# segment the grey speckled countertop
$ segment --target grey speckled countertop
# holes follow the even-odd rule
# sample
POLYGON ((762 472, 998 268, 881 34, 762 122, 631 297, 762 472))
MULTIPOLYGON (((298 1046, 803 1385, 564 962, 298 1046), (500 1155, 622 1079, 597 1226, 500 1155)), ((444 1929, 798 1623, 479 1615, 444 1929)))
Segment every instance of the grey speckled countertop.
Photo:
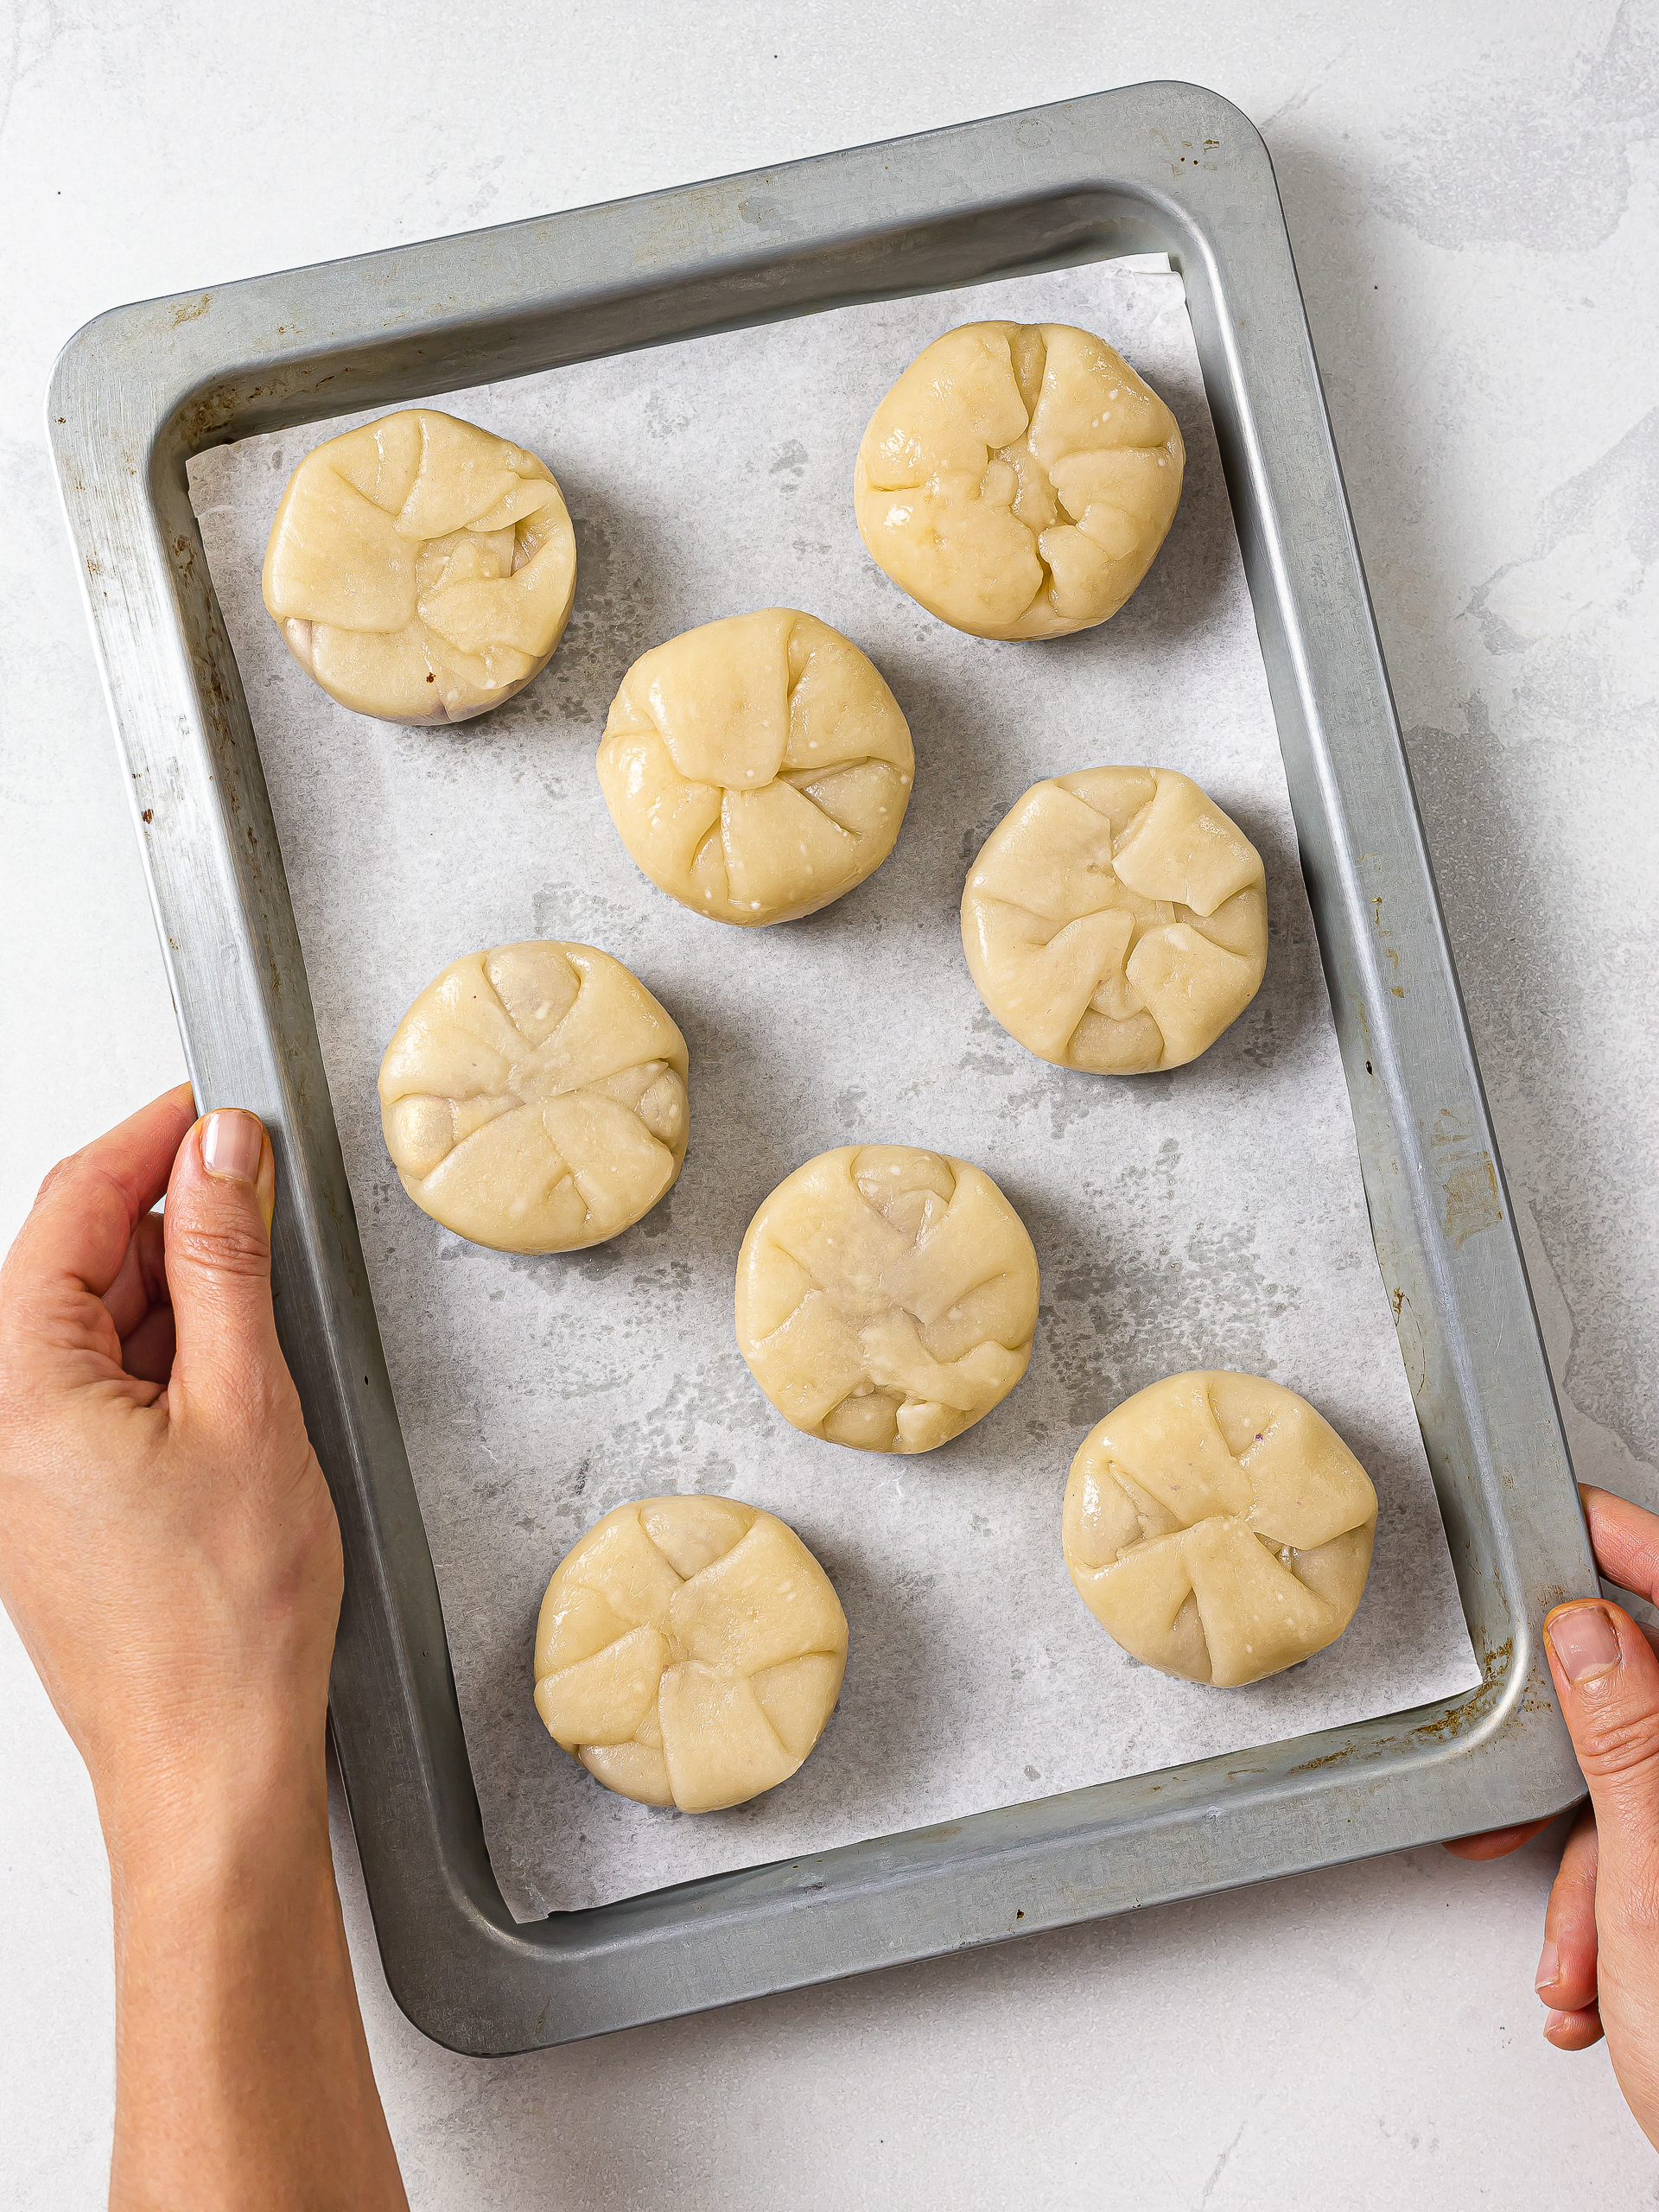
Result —
MULTIPOLYGON (((113 0, 97 17, 18 0, 0 35, 0 197, 9 209, 14 317, 0 365, 0 467, 4 474, 0 700, 0 1240, 9 1238, 47 1164, 180 1075, 181 1059, 39 422, 50 359, 73 327, 106 305, 1161 75, 1212 84, 1258 120, 1274 158, 1470 1011, 1580 1475, 1659 1506, 1659 1229, 1652 1173, 1659 1116, 1646 1064, 1656 995, 1656 640, 1659 639, 1659 0, 1410 0, 1386 10, 1328 0, 937 6, 912 16, 864 0, 773 4, 569 4, 537 20, 492 0, 466 12, 404 0, 357 29, 312 0, 284 11, 280 48, 257 14, 113 0)), ((1546 2048, 1530 1985, 1552 1859, 1543 1843, 1486 1870, 1427 1850, 505 2063, 454 2059, 410 2031, 385 1993, 345 1829, 341 1874, 376 2060, 416 2206, 438 2208, 1123 2207, 1144 2212, 1553 2206, 1593 2176, 1611 2212, 1656 2202, 1659 2170, 1618 2100, 1604 2051, 1568 2058, 1546 2048)), ((1 2114, 9 2204, 63 2212, 103 2202, 111 2025, 105 1875, 86 1782, 9 1630, 0 1628, 1 2114)))

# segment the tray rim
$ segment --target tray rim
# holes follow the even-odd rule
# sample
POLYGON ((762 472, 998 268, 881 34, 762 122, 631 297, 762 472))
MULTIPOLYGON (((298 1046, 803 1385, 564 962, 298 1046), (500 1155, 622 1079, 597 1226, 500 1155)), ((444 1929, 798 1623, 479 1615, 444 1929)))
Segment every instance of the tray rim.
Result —
POLYGON ((415 2024, 451 2048, 483 2053, 531 2048, 777 1989, 1559 1809, 1583 1790, 1531 1622, 1571 1586, 1597 1587, 1580 1510, 1421 832, 1268 156, 1252 124, 1212 92, 1170 82, 1128 87, 876 145, 111 310, 69 340, 51 380, 48 429, 197 1100, 253 1105, 273 1132, 283 1192, 273 1242, 285 1344, 340 1509, 349 1570, 330 1716, 389 1984, 415 2024), (1484 1682, 1473 1694, 1368 1722, 524 1924, 507 1914, 485 1850, 430 1561, 386 1379, 257 747, 183 483, 187 455, 236 436, 606 353, 631 308, 633 346, 955 282, 1145 250, 1167 250, 1183 275, 1243 552, 1350 1089, 1381 1269, 1421 1338, 1414 1390, 1484 1682), (1432 1071, 1450 1145, 1409 1111, 1432 1071))

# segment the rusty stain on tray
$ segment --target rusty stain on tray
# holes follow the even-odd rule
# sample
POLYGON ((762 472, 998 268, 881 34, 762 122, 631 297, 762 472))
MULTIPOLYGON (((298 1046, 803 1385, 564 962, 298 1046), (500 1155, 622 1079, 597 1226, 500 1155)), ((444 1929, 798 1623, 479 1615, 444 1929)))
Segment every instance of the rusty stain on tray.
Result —
MULTIPOLYGON (((1484 1680, 1476 1688, 1410 1732, 1414 1738, 1446 1742, 1463 1735, 1491 1710, 1513 1663, 1514 1635, 1495 1646, 1489 1646, 1480 1656, 1484 1680)), ((1340 1747, 1287 1770, 1287 1774, 1306 1774, 1351 1761, 1390 1754, 1398 1749, 1397 1741, 1385 1737, 1370 1743, 1349 1740, 1340 1747)), ((1523 1708, 1529 1712, 1539 1709, 1534 1703, 1523 1700, 1523 1708)))
POLYGON ((1447 1198, 1445 1227, 1455 1247, 1460 1248, 1471 1236, 1503 1221, 1495 1168, 1490 1155, 1483 1150, 1478 1158, 1449 1164, 1442 1179, 1447 1198))
POLYGON ((1513 1633, 1497 1646, 1488 1648, 1481 1656, 1484 1681, 1478 1688, 1435 1718, 1415 1727, 1412 1732, 1418 1738, 1446 1741, 1465 1732, 1473 1723, 1482 1718, 1496 1700, 1497 1692, 1508 1675, 1515 1656, 1513 1633))
MULTIPOLYGON (((1383 896, 1374 893, 1371 900, 1374 925, 1379 937, 1384 940, 1383 950, 1396 977, 1400 970, 1400 957, 1394 945, 1388 942, 1393 933, 1382 919, 1383 896)), ((1405 988, 1396 981, 1388 985, 1392 995, 1403 1000, 1406 995, 1405 988)))
MULTIPOLYGON (((1454 1246, 1460 1249, 1468 1238, 1504 1220, 1494 1163, 1484 1147, 1475 1153, 1442 1162, 1438 1173, 1447 1199, 1444 1226, 1454 1246)), ((1469 1146, 1471 1140, 1461 1121, 1450 1109, 1442 1108, 1433 1122, 1424 1125, 1428 1145, 1435 1149, 1469 1146)))

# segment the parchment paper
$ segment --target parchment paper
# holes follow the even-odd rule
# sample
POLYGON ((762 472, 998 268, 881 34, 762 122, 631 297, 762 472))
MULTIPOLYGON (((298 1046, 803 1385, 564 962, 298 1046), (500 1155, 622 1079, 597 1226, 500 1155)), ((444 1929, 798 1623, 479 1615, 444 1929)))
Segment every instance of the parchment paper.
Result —
POLYGON ((435 1562, 466 1730, 494 1866, 517 1913, 575 1907, 1411 1707, 1478 1681, 1368 1227, 1355 1142, 1247 592, 1179 276, 1122 263, 833 313, 599 361, 434 402, 538 450, 565 491, 579 546, 575 613, 551 667, 510 705, 455 730, 410 732, 334 707, 290 659, 258 598, 265 533, 289 472, 346 420, 219 448, 192 464, 193 496, 259 737, 393 1387, 435 1562), (1174 409, 1189 454, 1181 509, 1147 582, 1109 625, 1053 644, 988 644, 951 632, 896 590, 863 553, 850 506, 851 463, 871 409, 912 353, 957 321, 993 316, 1078 322, 1114 341, 1174 409), (744 1808, 697 1818, 633 1806, 590 1781, 545 1735, 531 1700, 532 1628, 551 1567, 599 1515, 630 1497, 677 1490, 734 1494, 791 1522, 832 1575, 851 1622, 851 1656, 839 1710, 801 1773, 744 1808), (580 1255, 505 1256, 458 1240, 404 1197, 382 1147, 374 1080, 385 1043, 416 990, 461 952, 535 935, 594 943, 628 963, 680 1022, 691 1052, 692 1145, 672 1196, 622 1238, 580 1255), (1382 1498, 1375 1566, 1357 1623, 1327 1653, 1263 1685, 1225 1692, 1183 1684, 1134 1662, 1093 1623, 1063 1568, 1058 1509, 1070 1459, 1087 1427, 1132 1390, 1195 1365, 1259 1371, 1311 1396, 1368 1465, 1382 1498), (626 859, 598 791, 593 757, 610 698, 640 651, 701 621, 772 603, 814 611, 871 653, 912 721, 918 767, 898 849, 871 881, 810 920, 748 933, 708 923, 656 892, 626 859), (1141 761, 1186 770, 1244 827, 1267 862, 1272 949, 1262 995, 1207 1057, 1173 1074, 1116 1080, 1049 1068, 1007 1037, 983 1010, 964 968, 957 915, 964 871, 989 830, 1033 780, 1092 765, 1141 761), (1042 1313, 1029 1375, 998 1410, 949 1446, 912 1459, 862 1455, 798 1435, 765 1402, 734 1347, 731 1301, 737 1247, 760 1199, 805 1157, 849 1141, 918 1143, 978 1162, 993 1173, 1031 1229, 1043 1271, 1042 1313))

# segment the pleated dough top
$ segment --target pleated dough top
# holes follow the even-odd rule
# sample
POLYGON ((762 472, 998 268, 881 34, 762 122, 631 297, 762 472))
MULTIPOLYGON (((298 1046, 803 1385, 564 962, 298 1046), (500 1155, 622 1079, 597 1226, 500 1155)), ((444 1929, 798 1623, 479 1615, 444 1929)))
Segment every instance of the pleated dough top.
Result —
POLYGON ((892 851, 907 805, 915 764, 907 723, 881 676, 857 646, 812 615, 773 607, 707 624, 647 652, 627 671, 611 709, 597 761, 601 787, 626 849, 649 880, 695 912, 737 925, 753 926, 798 918, 822 907, 865 880, 892 851))
POLYGON ((378 719, 409 722, 464 721, 510 698, 547 664, 563 631, 573 601, 576 559, 571 523, 557 484, 537 455, 467 423, 429 408, 399 411, 327 442, 312 451, 290 476, 272 524, 263 573, 264 601, 296 658, 340 704, 378 719))
POLYGON ((1224 1371, 1196 1371, 1169 1377, 1135 1394, 1098 1424, 1079 1449, 1071 1470, 1061 1519, 1066 1567, 1089 1608, 1120 1645, 1149 1665, 1190 1680, 1226 1687, 1245 1685, 1304 1660, 1334 1642, 1354 1616, 1367 1578, 1377 1516, 1376 1493, 1363 1466, 1325 1419, 1297 1393, 1264 1378, 1224 1371))
POLYGON ((740 1350, 767 1397, 793 1426, 833 1442, 874 1452, 928 1451, 962 1433, 999 1403, 1026 1373, 1038 1311, 1039 1274, 1035 1252, 1023 1223, 991 1178, 969 1163, 912 1147, 842 1147, 810 1160, 778 1186, 754 1215, 740 1252, 734 1312, 740 1350))
POLYGON ((1254 847, 1198 785, 1176 771, 1135 767, 1095 769, 1044 781, 1027 791, 984 844, 966 880, 961 907, 962 938, 969 970, 986 1007, 1010 1034, 1046 1061, 1090 1071, 1129 1074, 1179 1067, 1206 1050, 1256 995, 1266 968, 1268 931, 1263 866, 1254 847))
POLYGON ((536 1706, 550 1734, 605 1786, 638 1802, 696 1813, 737 1805, 789 1778, 814 1748, 839 1695, 849 1643, 847 1619, 827 1575, 793 1530, 771 1515, 725 1497, 690 1495, 647 1498, 608 1512, 564 1558, 552 1577, 540 1611, 534 1663, 536 1706))
POLYGON ((908 366, 876 409, 861 444, 855 470, 855 512, 868 550, 894 582, 945 623, 987 639, 1058 637, 1109 619, 1141 582, 1168 531, 1180 495, 1185 455, 1179 430, 1168 408, 1108 343, 1076 327, 987 321, 960 326, 933 342, 908 366))
POLYGON ((453 963, 415 1000, 388 1046, 378 1079, 385 1142, 406 1192, 425 1211, 464 1238, 503 1250, 538 1253, 580 1249, 613 1237, 640 1218, 672 1186, 683 1164, 689 1133, 687 1048, 676 1024, 630 971, 606 953, 581 944, 533 940, 465 956, 453 963))

